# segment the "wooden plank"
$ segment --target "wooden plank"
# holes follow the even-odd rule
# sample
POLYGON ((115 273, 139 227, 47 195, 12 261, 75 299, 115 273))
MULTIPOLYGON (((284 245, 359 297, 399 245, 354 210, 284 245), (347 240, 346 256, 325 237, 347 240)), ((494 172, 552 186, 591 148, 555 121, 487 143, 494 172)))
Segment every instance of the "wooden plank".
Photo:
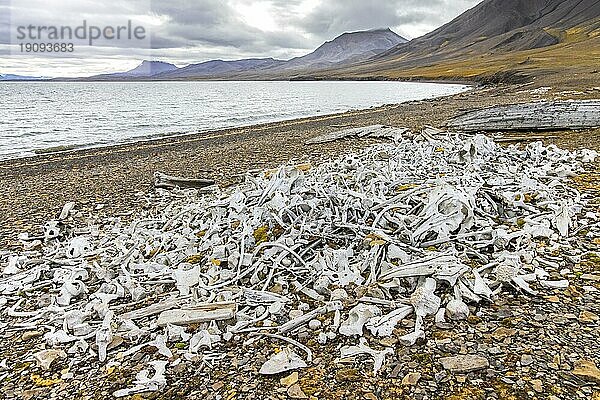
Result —
POLYGON ((466 113, 447 122, 447 128, 469 132, 478 131, 507 131, 581 129, 600 127, 600 100, 584 100, 582 101, 549 101, 491 107, 466 113))

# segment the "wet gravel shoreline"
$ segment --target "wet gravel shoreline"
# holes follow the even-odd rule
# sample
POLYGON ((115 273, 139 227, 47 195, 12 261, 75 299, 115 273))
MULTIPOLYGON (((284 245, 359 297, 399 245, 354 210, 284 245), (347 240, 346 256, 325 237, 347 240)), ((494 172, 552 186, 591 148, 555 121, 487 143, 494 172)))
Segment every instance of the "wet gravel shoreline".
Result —
POLYGON ((306 140, 324 133, 345 128, 377 124, 401 126, 417 129, 427 125, 439 126, 447 119, 464 111, 486 105, 510 103, 528 100, 528 94, 516 93, 514 86, 480 89, 443 98, 410 102, 320 117, 314 117, 178 137, 166 138, 144 142, 46 155, 0 162, 0 185, 6 190, 0 198, 0 214, 5 215, 0 221, 0 245, 6 246, 14 241, 19 232, 37 230, 40 224, 56 216, 67 201, 75 201, 81 209, 99 209, 114 214, 129 213, 143 206, 138 195, 151 189, 154 171, 159 171, 180 176, 213 178, 221 187, 236 182, 236 177, 249 170, 270 168, 291 160, 316 162, 344 152, 358 149, 370 144, 374 140, 348 140, 318 145, 304 145, 306 140))

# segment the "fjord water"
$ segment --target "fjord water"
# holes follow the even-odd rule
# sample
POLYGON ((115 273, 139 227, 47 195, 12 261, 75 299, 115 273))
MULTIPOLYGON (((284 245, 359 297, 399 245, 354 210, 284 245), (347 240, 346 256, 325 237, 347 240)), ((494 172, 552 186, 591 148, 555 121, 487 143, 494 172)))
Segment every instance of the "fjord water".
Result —
POLYGON ((415 100, 425 99, 454 94, 469 89, 466 85, 425 83, 340 81, 334 82, 212 82, 17 82, 0 84, 0 159, 17 158, 51 150, 104 146, 149 139, 155 137, 203 132, 211 130, 325 114, 415 100))

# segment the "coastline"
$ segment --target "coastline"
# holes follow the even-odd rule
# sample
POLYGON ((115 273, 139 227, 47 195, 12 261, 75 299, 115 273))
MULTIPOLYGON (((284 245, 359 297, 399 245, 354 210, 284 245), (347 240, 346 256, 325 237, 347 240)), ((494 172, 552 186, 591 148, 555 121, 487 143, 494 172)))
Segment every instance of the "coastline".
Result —
POLYGON ((75 201, 78 209, 84 212, 94 210, 111 215, 129 214, 144 207, 144 194, 152 190, 154 172, 159 171, 180 176, 213 178, 221 187, 237 182, 239 176, 249 170, 270 168, 292 160, 317 163, 321 160, 370 145, 377 141, 373 139, 352 139, 317 145, 305 145, 306 140, 321 134, 341 129, 376 124, 398 126, 419 129, 427 125, 440 127, 448 119, 466 111, 487 106, 529 101, 535 97, 530 93, 538 84, 481 87, 455 95, 327 115, 184 135, 152 139, 140 142, 46 154, 0 162, 0 185, 6 188, 6 195, 0 198, 0 211, 5 217, 0 224, 0 241, 4 247, 14 245, 19 232, 38 233, 40 226, 57 215, 66 202, 75 201))

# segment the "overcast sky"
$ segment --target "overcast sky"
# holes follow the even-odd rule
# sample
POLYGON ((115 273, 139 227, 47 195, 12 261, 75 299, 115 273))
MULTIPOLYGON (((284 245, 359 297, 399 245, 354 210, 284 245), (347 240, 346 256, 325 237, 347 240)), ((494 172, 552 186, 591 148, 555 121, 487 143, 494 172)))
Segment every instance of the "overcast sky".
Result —
POLYGON ((41 76, 81 76, 132 69, 144 59, 168 61, 180 66, 212 59, 235 59, 253 57, 271 57, 285 59, 309 53, 325 41, 330 40, 344 32, 388 27, 408 39, 420 36, 437 28, 477 4, 480 0, 203 0, 121 0, 117 2, 102 0, 0 0, 0 75, 6 73, 41 76), (73 29, 82 25, 84 18, 87 24, 101 28, 125 26, 132 20, 132 27, 144 27, 144 39, 120 40, 98 40, 91 46, 76 40, 74 52, 63 56, 41 55, 22 55, 20 46, 37 40, 19 38, 18 26, 67 26, 73 29))

